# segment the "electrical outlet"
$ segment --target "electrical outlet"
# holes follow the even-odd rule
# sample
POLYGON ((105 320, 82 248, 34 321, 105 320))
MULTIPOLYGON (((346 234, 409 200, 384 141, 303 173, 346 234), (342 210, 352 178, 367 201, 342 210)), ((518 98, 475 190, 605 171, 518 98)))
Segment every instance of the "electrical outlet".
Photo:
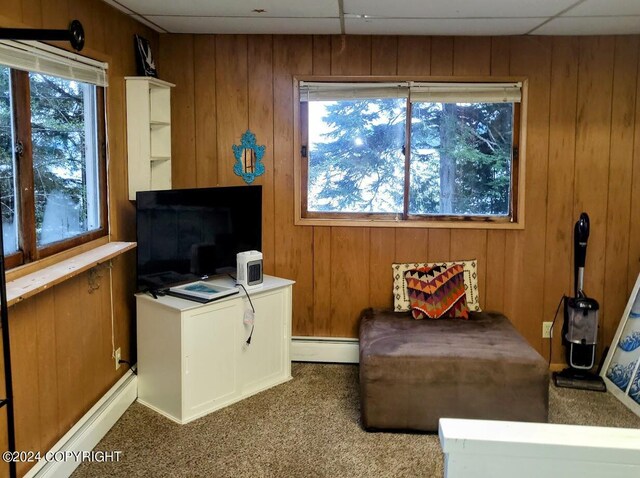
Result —
POLYGON ((552 322, 543 322, 542 325, 542 338, 551 338, 552 336, 552 322))
POLYGON ((121 353, 121 349, 119 348, 115 350, 114 359, 115 357, 115 367, 117 371, 120 367, 121 353))

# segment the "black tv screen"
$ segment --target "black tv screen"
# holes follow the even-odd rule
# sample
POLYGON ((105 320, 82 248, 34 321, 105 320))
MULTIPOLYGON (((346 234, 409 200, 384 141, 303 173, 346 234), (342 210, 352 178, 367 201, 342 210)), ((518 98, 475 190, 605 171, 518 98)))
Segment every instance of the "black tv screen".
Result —
POLYGON ((222 273, 236 273, 236 254, 242 251, 261 250, 262 202, 262 187, 258 185, 138 192, 136 196, 137 249, 137 290, 156 290, 222 273))

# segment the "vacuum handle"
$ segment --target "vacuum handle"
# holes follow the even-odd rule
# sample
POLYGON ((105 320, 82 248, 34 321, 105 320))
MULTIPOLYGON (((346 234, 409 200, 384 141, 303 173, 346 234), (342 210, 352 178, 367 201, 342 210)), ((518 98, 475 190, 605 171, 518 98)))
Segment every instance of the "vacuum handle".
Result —
POLYGON ((588 213, 583 212, 574 227, 574 280, 575 296, 578 297, 582 295, 584 285, 583 281, 586 258, 587 245, 590 229, 590 223, 588 213))

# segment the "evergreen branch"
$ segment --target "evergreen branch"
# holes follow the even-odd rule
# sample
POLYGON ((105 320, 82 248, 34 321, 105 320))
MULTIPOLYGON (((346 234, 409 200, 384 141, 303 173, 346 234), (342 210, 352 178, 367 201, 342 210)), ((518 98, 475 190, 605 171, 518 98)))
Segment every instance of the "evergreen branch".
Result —
POLYGON ((61 87, 54 81, 49 77, 42 74, 38 76, 47 84, 47 86, 54 90, 62 96, 72 100, 77 101, 80 99, 79 96, 75 96, 70 93, 66 90, 61 87))

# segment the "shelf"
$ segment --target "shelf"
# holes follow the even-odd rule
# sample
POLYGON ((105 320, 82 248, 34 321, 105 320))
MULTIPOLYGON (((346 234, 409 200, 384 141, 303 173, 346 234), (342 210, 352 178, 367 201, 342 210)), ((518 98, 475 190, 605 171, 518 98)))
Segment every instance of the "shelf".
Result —
POLYGON ((150 170, 150 190, 166 190, 171 189, 171 162, 168 157, 163 160, 155 160, 150 162, 151 167, 150 170))
POLYGON ((65 281, 126 252, 136 247, 136 242, 111 242, 79 254, 75 256, 21 277, 6 284, 8 306, 18 303, 46 289, 65 281))
POLYGON ((145 76, 127 76, 124 80, 131 81, 139 81, 148 84, 152 88, 167 88, 174 87, 175 84, 153 77, 145 76))
POLYGON ((150 158, 162 158, 171 156, 171 128, 168 126, 163 126, 161 127, 151 127, 150 138, 150 158))
POLYGON ((174 85, 164 81, 148 77, 126 77, 127 130, 128 176, 129 200, 135 200, 137 192, 161 189, 171 189, 171 89, 174 85))
POLYGON ((149 90, 150 112, 150 123, 165 123, 169 124, 171 122, 170 103, 170 88, 158 88, 160 87, 153 88, 151 84, 149 90))

